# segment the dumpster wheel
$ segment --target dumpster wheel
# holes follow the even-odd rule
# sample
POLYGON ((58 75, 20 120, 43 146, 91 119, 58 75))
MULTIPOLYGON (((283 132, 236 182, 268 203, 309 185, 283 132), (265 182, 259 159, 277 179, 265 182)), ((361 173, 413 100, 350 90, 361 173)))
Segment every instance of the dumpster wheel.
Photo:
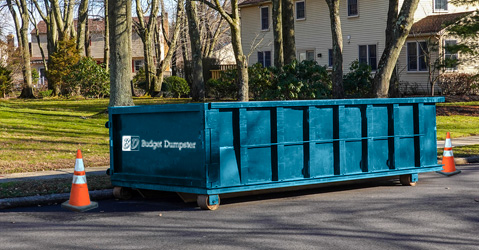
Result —
POLYGON ((400 183, 405 186, 416 186, 417 182, 412 182, 411 180, 412 178, 410 174, 406 175, 401 175, 400 178, 400 183))
POLYGON ((197 198, 197 203, 200 208, 204 210, 214 210, 218 209, 220 203, 219 196, 218 199, 218 203, 214 205, 209 205, 209 195, 198 195, 197 198))
POLYGON ((132 189, 124 187, 114 187, 113 190, 113 196, 116 198, 126 200, 130 199, 132 196, 132 189))

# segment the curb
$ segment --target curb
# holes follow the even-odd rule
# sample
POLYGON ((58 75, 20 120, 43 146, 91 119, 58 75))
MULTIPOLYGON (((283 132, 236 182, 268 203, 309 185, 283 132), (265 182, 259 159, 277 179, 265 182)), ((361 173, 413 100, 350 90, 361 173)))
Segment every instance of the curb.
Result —
MULTIPOLYGON (((464 158, 460 157, 455 157, 454 159, 454 163, 458 165, 461 165, 473 163, 478 163, 479 161, 479 156, 473 156, 464 158)), ((438 164, 442 164, 442 157, 438 158, 438 164)))
MULTIPOLYGON (((17 207, 21 207, 39 205, 50 205, 56 203, 60 204, 70 198, 70 193, 63 193, 61 194, 56 194, 37 196, 20 197, 16 198, 10 198, 0 199, 0 209, 5 209, 17 207)), ((90 198, 93 200, 101 200, 106 199, 113 198, 113 189, 107 189, 105 190, 101 190, 89 191, 90 198)))

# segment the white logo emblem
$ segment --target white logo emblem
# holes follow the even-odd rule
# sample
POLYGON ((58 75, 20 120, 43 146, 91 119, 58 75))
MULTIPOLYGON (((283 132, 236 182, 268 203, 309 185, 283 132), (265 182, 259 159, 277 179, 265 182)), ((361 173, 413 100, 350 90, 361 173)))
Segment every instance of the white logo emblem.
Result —
POLYGON ((140 140, 139 136, 123 136, 122 139, 122 151, 139 151, 140 140))

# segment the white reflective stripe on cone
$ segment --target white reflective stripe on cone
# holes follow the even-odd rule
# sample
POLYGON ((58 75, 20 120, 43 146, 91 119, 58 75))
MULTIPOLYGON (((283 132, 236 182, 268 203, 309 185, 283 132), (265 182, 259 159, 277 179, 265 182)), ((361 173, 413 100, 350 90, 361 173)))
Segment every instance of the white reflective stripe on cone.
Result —
POLYGON ((84 167, 83 160, 81 159, 76 159, 75 167, 74 170, 77 171, 84 171, 84 167))
POLYGON ((452 157, 453 155, 453 151, 451 150, 447 150, 443 152, 443 156, 448 157, 452 157))
POLYGON ((73 178, 73 182, 71 183, 76 184, 86 184, 87 182, 86 177, 85 175, 77 176, 79 175, 74 175, 73 178))
POLYGON ((451 148, 452 146, 452 144, 451 139, 446 139, 445 144, 445 146, 443 147, 447 148, 451 148))

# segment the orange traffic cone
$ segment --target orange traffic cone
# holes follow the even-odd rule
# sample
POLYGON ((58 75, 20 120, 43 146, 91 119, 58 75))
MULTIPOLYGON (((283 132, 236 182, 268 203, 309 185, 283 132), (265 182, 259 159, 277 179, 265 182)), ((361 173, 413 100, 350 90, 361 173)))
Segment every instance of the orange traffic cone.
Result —
POLYGON ((444 149, 442 162, 443 166, 443 171, 436 172, 447 176, 451 176, 457 174, 458 174, 462 171, 456 170, 455 165, 452 147, 452 144, 449 131, 447 134, 444 149))
POLYGON ((91 202, 90 199, 87 184, 83 161, 81 152, 82 151, 78 150, 75 164, 74 173, 71 191, 70 195, 70 199, 62 204, 62 207, 74 211, 78 212, 82 212, 99 207, 97 202, 91 202))

